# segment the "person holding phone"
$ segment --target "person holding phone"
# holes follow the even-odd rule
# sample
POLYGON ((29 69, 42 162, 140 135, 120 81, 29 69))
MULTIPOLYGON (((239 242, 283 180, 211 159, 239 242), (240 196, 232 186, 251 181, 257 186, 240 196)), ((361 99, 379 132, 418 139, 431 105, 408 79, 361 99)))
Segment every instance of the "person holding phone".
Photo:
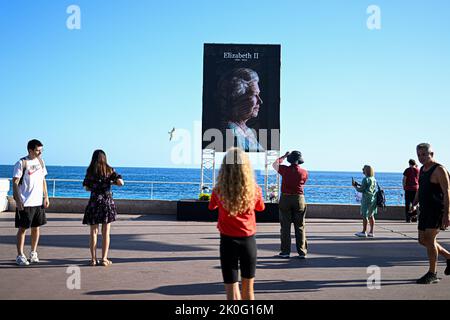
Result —
POLYGON ((357 191, 362 193, 361 206, 360 212, 363 219, 363 228, 362 232, 354 233, 358 237, 374 237, 375 215, 377 214, 376 195, 376 187, 377 183, 374 177, 374 171, 372 167, 368 165, 365 165, 362 170, 365 176, 363 179, 361 185, 352 179, 352 185, 357 191), (367 231, 368 222, 370 222, 370 230, 368 234, 367 231))
POLYGON ((91 260, 90 265, 95 266, 99 264, 103 266, 108 266, 112 264, 108 257, 110 241, 110 223, 116 220, 117 212, 115 204, 112 197, 111 186, 113 185, 123 186, 124 182, 121 175, 117 174, 113 168, 108 165, 105 152, 101 150, 95 150, 92 156, 91 163, 87 169, 85 178, 83 184, 86 190, 91 192, 90 198, 83 218, 83 224, 90 225, 90 244, 91 260), (99 224, 102 224, 102 258, 99 262, 97 259, 97 237, 99 229, 99 224))
POLYGON ((308 171, 301 166, 304 162, 301 151, 293 151, 291 152, 286 152, 285 155, 277 159, 272 165, 275 170, 282 176, 281 195, 279 202, 280 238, 281 243, 279 257, 285 259, 289 259, 291 250, 291 225, 294 225, 296 244, 296 249, 299 259, 305 259, 307 255, 308 245, 306 234, 306 223, 305 221, 307 206, 305 199, 304 186, 308 179, 308 171), (283 165, 285 158, 290 166, 283 165))

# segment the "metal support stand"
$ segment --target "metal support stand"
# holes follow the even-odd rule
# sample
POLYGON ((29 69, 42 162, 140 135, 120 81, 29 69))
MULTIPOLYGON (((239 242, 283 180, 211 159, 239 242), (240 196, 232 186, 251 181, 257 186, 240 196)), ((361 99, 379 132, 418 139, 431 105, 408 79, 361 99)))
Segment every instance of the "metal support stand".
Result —
POLYGON ((201 166, 201 180, 199 193, 211 193, 213 188, 215 185, 215 149, 202 149, 201 166))
MULTIPOLYGON (((264 188, 265 201, 274 201, 278 200, 280 187, 280 179, 278 173, 273 169, 272 164, 275 160, 279 158, 279 151, 273 150, 266 150, 265 154, 264 188), (275 198, 270 198, 271 193, 275 198)), ((211 149, 202 149, 201 166, 201 172, 200 193, 210 193, 215 185, 215 150, 211 149)))
POLYGON ((265 155, 265 170, 264 181, 265 201, 271 201, 278 200, 279 196, 280 185, 280 181, 279 174, 272 168, 272 163, 279 158, 279 151, 275 150, 266 150, 265 155), (270 199, 270 194, 273 194, 274 198, 270 199))

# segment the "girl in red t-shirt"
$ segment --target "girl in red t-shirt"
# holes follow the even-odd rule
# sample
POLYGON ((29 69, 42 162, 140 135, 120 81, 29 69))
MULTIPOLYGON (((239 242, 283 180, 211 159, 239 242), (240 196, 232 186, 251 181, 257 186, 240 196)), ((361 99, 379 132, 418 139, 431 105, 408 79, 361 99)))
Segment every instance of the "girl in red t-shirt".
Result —
POLYGON ((256 227, 255 211, 263 211, 265 207, 261 189, 256 183, 250 161, 247 155, 240 148, 230 148, 226 154, 220 169, 217 183, 213 190, 209 206, 210 211, 219 208, 218 222, 217 227, 220 233, 220 256, 222 273, 228 300, 254 300, 254 280, 256 268, 256 260, 257 254, 255 237, 256 227), (242 287, 242 295, 239 289, 238 276, 239 264, 241 269, 242 287))

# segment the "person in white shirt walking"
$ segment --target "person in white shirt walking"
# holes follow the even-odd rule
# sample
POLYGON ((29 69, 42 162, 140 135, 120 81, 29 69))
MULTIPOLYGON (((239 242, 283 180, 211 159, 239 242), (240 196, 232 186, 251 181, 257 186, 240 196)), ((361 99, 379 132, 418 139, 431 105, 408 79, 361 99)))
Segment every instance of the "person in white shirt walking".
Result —
POLYGON ((17 239, 17 251, 16 264, 23 266, 39 262, 37 251, 40 233, 39 227, 46 224, 46 220, 45 209, 49 207, 49 199, 47 189, 47 184, 45 178, 47 171, 44 163, 41 157, 43 150, 43 144, 38 140, 34 139, 29 141, 27 146, 28 152, 28 156, 20 159, 14 166, 13 179, 13 194, 16 204, 15 227, 18 228, 17 239), (30 251, 29 262, 24 254, 24 247, 26 232, 31 227, 31 253, 30 251))

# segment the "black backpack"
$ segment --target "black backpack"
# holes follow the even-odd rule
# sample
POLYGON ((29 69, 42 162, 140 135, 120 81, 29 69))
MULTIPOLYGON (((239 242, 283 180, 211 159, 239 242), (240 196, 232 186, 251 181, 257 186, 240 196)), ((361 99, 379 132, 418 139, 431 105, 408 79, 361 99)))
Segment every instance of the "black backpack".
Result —
POLYGON ((377 207, 384 209, 386 208, 386 201, 385 194, 384 190, 380 188, 379 184, 377 182, 377 186, 378 190, 376 192, 376 201, 377 207))

